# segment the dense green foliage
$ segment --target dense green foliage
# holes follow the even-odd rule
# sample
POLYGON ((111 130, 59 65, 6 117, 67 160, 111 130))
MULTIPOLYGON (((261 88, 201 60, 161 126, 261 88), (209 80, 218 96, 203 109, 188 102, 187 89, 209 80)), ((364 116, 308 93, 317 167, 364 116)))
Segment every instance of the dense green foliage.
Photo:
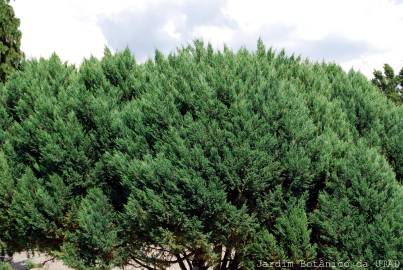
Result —
POLYGON ((114 265, 141 265, 149 269, 162 268, 176 262, 184 269, 205 269, 210 266, 220 269, 254 269, 260 261, 364 261, 373 266, 380 259, 403 260, 402 214, 403 144, 403 107, 392 104, 362 75, 353 71, 346 73, 336 64, 314 63, 267 50, 260 41, 255 54, 243 49, 235 53, 228 49, 218 52, 198 41, 166 57, 157 51, 154 60, 138 65, 128 50, 112 55, 107 49, 102 60, 87 59, 78 70, 53 56, 48 60, 28 61, 23 70, 13 74, 0 92, 0 145, 0 243, 11 252, 27 249, 35 249, 54 253, 75 269, 107 269, 114 265))
POLYGON ((396 76, 393 69, 390 65, 386 64, 384 66, 384 71, 376 70, 373 72, 374 77, 372 80, 373 84, 379 88, 387 97, 397 104, 403 104, 403 67, 400 71, 396 76))
POLYGON ((9 0, 0 0, 0 82, 4 82, 7 76, 15 69, 19 66, 23 57, 23 54, 20 50, 20 45, 21 33, 18 28, 19 28, 20 22, 18 18, 16 18, 12 7, 9 3, 9 0))

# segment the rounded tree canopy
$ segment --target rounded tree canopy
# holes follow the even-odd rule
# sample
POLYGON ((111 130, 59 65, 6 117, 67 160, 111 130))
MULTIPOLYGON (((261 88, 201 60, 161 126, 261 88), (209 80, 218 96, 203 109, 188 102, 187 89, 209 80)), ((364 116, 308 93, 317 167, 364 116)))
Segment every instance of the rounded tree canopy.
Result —
POLYGON ((61 61, 54 55, 49 60, 29 60, 23 70, 13 74, 0 92, 0 245, 9 252, 32 249, 54 253, 75 269, 107 269, 112 266, 135 265, 150 269, 158 269, 177 263, 180 268, 252 269, 269 262, 366 262, 373 265, 379 259, 402 260, 402 232, 403 127, 403 108, 391 104, 362 74, 352 71, 346 73, 336 64, 314 63, 265 48, 260 40, 254 53, 246 49, 217 51, 200 41, 167 56, 157 51, 153 60, 138 64, 128 50, 113 54, 107 49, 101 61, 90 57, 77 69, 61 61))

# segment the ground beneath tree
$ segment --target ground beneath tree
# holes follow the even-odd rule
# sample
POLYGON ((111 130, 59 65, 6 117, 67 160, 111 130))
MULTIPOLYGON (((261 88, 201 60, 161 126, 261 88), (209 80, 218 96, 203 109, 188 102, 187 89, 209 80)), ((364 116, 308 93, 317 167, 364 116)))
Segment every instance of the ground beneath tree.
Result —
MULTIPOLYGON (((35 264, 39 264, 51 259, 50 257, 40 253, 36 253, 35 256, 30 255, 26 252, 21 252, 23 253, 18 253, 14 254, 13 258, 11 263, 13 268, 16 270, 25 270, 27 269, 26 265, 29 261, 35 264)), ((32 270, 74 270, 66 266, 62 262, 58 260, 53 261, 48 261, 43 267, 39 268, 32 268, 32 270)), ((167 269, 170 270, 180 270, 179 266, 175 265, 167 269)), ((142 269, 140 268, 128 267, 124 267, 124 270, 142 269)), ((122 268, 115 268, 112 270, 118 270, 122 268)))

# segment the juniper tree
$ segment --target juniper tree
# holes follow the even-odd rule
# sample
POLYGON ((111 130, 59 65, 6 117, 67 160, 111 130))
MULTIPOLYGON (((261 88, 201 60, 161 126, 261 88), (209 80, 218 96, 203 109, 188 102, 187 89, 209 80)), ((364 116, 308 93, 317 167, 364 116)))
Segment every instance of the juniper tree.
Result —
POLYGON ((14 74, 1 90, 2 133, 0 163, 0 241, 9 252, 32 249, 50 252, 76 269, 107 269, 113 266, 134 265, 150 269, 161 269, 177 263, 181 269, 254 269, 260 261, 365 261, 372 265, 379 259, 402 260, 402 188, 400 183, 403 177, 403 108, 387 102, 364 76, 354 71, 346 73, 336 64, 315 63, 268 49, 259 41, 256 53, 244 49, 234 52, 228 49, 218 51, 198 41, 167 56, 157 51, 154 58, 138 65, 128 50, 114 54, 107 50, 101 61, 90 57, 77 71, 54 56, 47 60, 29 60, 23 71, 14 74))

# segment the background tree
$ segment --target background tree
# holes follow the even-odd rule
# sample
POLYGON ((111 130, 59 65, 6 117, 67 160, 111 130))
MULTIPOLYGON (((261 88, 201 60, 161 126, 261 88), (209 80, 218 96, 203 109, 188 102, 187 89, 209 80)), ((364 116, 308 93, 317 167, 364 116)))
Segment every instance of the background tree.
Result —
POLYGON ((15 17, 14 11, 8 0, 0 0, 0 82, 4 82, 6 78, 14 69, 18 68, 23 58, 23 54, 20 49, 21 32, 19 31, 19 27, 20 23, 19 19, 15 17))
POLYGON ((384 66, 384 71, 376 70, 373 72, 374 77, 372 80, 373 84, 377 86, 387 97, 397 104, 403 103, 403 67, 400 71, 396 76, 393 69, 390 65, 386 64, 384 66))
POLYGON ((79 70, 62 62, 55 54, 48 60, 31 60, 2 87, 0 93, 0 112, 4 116, 0 155, 0 241, 8 252, 31 249, 52 253, 76 269, 103 269, 130 264, 149 269, 162 269, 176 262, 183 269, 254 269, 260 261, 365 261, 372 265, 379 259, 403 260, 402 218, 403 196, 400 182, 403 178, 403 108, 387 101, 363 75, 353 72, 345 73, 337 64, 313 63, 281 52, 276 54, 259 42, 255 53, 244 49, 234 52, 228 49, 218 52, 198 41, 166 57, 157 51, 154 59, 138 65, 128 50, 114 54, 107 50, 101 60, 91 58, 83 62, 79 70))

